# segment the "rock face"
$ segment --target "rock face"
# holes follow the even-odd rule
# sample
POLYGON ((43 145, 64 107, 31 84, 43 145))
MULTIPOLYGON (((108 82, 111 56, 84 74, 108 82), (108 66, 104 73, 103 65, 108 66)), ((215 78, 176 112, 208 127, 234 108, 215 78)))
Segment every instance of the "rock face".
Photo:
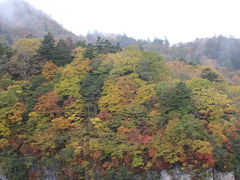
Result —
POLYGON ((0 180, 7 180, 6 176, 2 175, 0 175, 0 180))
MULTIPOLYGON (((193 179, 191 175, 189 174, 185 174, 176 169, 174 173, 170 174, 166 171, 164 169, 161 173, 161 177, 160 180, 191 180, 193 179)), ((214 171, 214 174, 210 173, 208 174, 210 175, 204 178, 206 180, 235 180, 234 175, 233 173, 226 173, 214 171)))
POLYGON ((2 174, 4 173, 3 172, 1 168, 0 169, 0 180, 7 180, 6 176, 2 174))
POLYGON ((38 179, 41 180, 57 180, 56 176, 54 172, 46 169, 44 169, 44 174, 42 179, 38 179))
MULTIPOLYGON (((159 178, 154 178, 149 174, 145 180, 157 180, 155 179, 162 180, 193 180, 192 176, 189 174, 185 174, 181 172, 177 169, 174 169, 176 170, 172 173, 171 174, 169 173, 165 170, 161 171, 159 178)), ((235 180, 234 175, 233 173, 227 173, 217 172, 215 171, 213 176, 210 172, 209 175, 211 176, 203 178, 206 180, 235 180)), ((57 178, 54 172, 46 169, 44 169, 44 174, 42 178, 38 179, 39 180, 57 180, 57 178)), ((3 174, 0 168, 0 180, 9 180, 3 174)), ((136 176, 132 179, 137 180, 142 180, 141 176, 136 176)), ((196 179, 197 178, 193 179, 196 180, 196 179)))
POLYGON ((235 180, 234 175, 233 173, 228 173, 216 172, 214 175, 214 180, 235 180))
POLYGON ((164 180, 174 180, 172 179, 176 180, 174 179, 183 180, 191 180, 191 175, 187 174, 178 174, 178 173, 170 175, 169 173, 168 175, 168 172, 163 170, 161 173, 161 178, 159 179, 164 180))

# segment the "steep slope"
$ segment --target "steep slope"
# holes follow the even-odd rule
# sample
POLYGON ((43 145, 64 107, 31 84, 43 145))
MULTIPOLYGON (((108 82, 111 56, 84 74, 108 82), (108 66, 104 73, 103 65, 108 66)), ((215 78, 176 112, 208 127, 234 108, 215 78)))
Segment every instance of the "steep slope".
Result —
POLYGON ((29 36, 42 37, 48 33, 46 32, 51 32, 58 38, 66 38, 70 36, 74 39, 78 38, 72 33, 63 28, 60 24, 55 21, 41 11, 36 9, 26 2, 22 0, 9 0, 7 1, 0 1, 0 40, 5 40, 11 43, 17 39, 22 37, 29 36))

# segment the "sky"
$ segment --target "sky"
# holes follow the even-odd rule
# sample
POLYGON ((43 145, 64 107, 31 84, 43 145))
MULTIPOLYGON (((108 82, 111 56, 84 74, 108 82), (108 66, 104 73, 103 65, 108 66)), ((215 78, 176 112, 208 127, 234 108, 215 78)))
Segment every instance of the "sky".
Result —
POLYGON ((209 37, 217 35, 233 36, 239 38, 240 36, 240 25, 239 21, 240 13, 239 9, 240 5, 240 0, 26 0, 36 8, 43 11, 61 24, 67 29, 78 35, 85 35, 89 32, 97 31, 99 32, 121 34, 125 33, 127 35, 139 39, 154 39, 155 37, 162 38, 166 37, 172 43, 184 42, 191 41, 197 38, 209 37))

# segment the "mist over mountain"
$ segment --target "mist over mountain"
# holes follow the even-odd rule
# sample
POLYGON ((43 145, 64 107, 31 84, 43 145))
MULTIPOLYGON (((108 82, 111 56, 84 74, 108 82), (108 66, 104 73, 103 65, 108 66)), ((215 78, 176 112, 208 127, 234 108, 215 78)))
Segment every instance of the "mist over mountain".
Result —
POLYGON ((197 39, 193 41, 185 43, 180 43, 171 45, 167 38, 164 39, 156 38, 152 41, 148 40, 141 40, 130 37, 124 34, 122 35, 118 34, 106 34, 97 32, 93 32, 95 33, 89 34, 85 37, 80 37, 89 43, 94 43, 99 35, 102 39, 109 39, 113 43, 119 43, 122 48, 125 48, 132 45, 139 47, 143 50, 147 50, 154 51, 162 55, 166 61, 177 60, 186 61, 184 62, 207 65, 210 65, 216 68, 226 67, 232 69, 240 69, 240 39, 231 36, 227 37, 223 36, 216 36, 209 38, 205 38, 197 39))
POLYGON ((41 11, 36 9, 26 2, 21 0, 9 0, 7 1, 0 1, 0 40, 4 40, 11 44, 14 41, 19 38, 25 37, 27 36, 42 37, 48 33, 48 32, 52 32, 57 38, 65 38, 69 36, 76 39, 76 35, 65 29, 58 23, 52 19, 47 15, 41 11))
POLYGON ((175 44, 171 45, 167 38, 164 39, 156 38, 152 41, 148 40, 141 40, 129 37, 125 34, 109 34, 96 32, 90 33, 85 36, 77 36, 71 32, 65 29, 57 22, 43 12, 35 8, 28 3, 22 0, 2 0, 0 3, 0 41, 6 41, 10 44, 13 44, 17 39, 29 36, 38 37, 42 37, 50 32, 57 38, 66 39, 68 36, 75 40, 79 40, 94 44, 98 37, 109 40, 111 43, 115 44, 119 43, 122 48, 124 48, 133 45, 145 50, 151 50, 160 53, 166 61, 180 59, 183 61, 198 63, 209 65, 210 64, 217 68, 224 66, 233 69, 240 69, 240 40, 233 37, 215 36, 217 37, 197 39, 191 42, 175 44))
POLYGON ((165 60, 179 60, 187 62, 191 62, 199 64, 210 65, 214 66, 215 68, 226 67, 233 69, 240 69, 240 39, 234 38, 235 37, 214 36, 216 37, 208 38, 196 39, 195 41, 184 43, 175 44, 171 46, 166 46, 163 41, 156 41, 152 43, 148 43, 143 45, 144 50, 153 50, 165 56, 165 60))

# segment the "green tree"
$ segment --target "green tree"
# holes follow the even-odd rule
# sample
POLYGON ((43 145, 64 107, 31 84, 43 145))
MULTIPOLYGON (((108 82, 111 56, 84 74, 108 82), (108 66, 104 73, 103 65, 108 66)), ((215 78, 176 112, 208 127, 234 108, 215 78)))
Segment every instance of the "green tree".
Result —
POLYGON ((216 72, 215 72, 209 68, 204 68, 202 71, 201 77, 205 79, 207 79, 212 82, 219 82, 223 81, 219 74, 216 72))
POLYGON ((77 42, 77 46, 79 46, 83 48, 86 48, 87 46, 87 42, 84 40, 80 40, 77 42))
POLYGON ((0 75, 1 75, 5 72, 6 64, 10 59, 13 53, 12 49, 6 45, 7 44, 1 42, 0 45, 0 75))
POLYGON ((50 31, 47 35, 45 35, 41 45, 39 49, 38 48, 38 53, 41 59, 46 62, 47 61, 52 61, 54 59, 55 53, 55 42, 56 44, 53 34, 50 33, 50 31))
POLYGON ((72 61, 71 50, 71 49, 63 39, 60 39, 57 43, 56 41, 51 33, 48 33, 44 38, 40 47, 38 50, 38 53, 39 57, 43 63, 48 61, 52 61, 53 62, 58 66, 64 66, 72 61))
POLYGON ((65 66, 65 65, 70 63, 72 61, 71 50, 68 46, 65 41, 61 39, 60 41, 59 39, 59 43, 58 41, 55 47, 55 50, 54 55, 52 61, 58 66, 65 66))
POLYGON ((159 101, 162 107, 164 107, 164 108, 166 112, 167 113, 171 111, 179 111, 183 113, 188 113, 192 108, 192 103, 191 101, 192 97, 192 93, 191 89, 188 88, 184 82, 178 82, 174 87, 167 89, 163 92, 159 92, 157 93, 161 96, 160 97, 159 101))
POLYGON ((84 54, 84 58, 87 58, 92 59, 96 57, 97 56, 94 45, 92 44, 88 44, 86 47, 84 54))

